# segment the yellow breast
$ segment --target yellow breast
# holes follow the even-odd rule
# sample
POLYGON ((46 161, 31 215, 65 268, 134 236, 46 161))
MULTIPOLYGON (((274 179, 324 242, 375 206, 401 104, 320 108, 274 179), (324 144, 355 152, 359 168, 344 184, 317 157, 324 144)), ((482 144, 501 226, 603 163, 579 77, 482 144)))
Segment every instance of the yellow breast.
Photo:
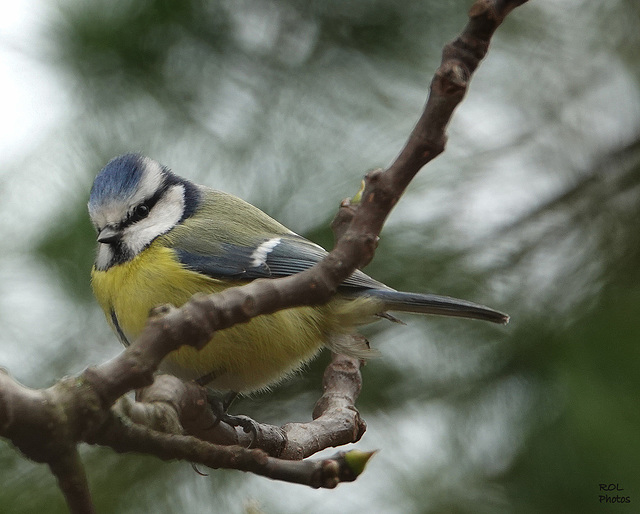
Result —
MULTIPOLYGON (((301 307, 255 318, 248 322, 217 333, 201 352, 186 346, 170 354, 163 363, 163 370, 185 379, 195 379, 210 374, 213 378, 209 385, 215 389, 247 392, 260 389, 278 381, 313 357, 326 341, 329 328, 324 309, 301 307)), ((105 271, 92 270, 92 285, 96 298, 113 326, 113 316, 130 343, 142 332, 150 309, 163 304, 183 305, 195 292, 211 293, 220 291, 229 286, 222 282, 184 268, 176 258, 173 249, 161 246, 156 242, 129 262, 114 266, 105 271)))

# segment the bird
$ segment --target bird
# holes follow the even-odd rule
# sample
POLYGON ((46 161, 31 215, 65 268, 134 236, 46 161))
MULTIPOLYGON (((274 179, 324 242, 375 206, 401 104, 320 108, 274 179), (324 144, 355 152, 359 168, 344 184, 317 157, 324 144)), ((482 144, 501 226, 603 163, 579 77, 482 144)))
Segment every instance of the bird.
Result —
MULTIPOLYGON (((89 195, 88 210, 90 219, 97 233, 97 252, 91 274, 93 292, 109 323, 123 344, 128 347, 142 332, 151 310, 165 303, 180 307, 196 293, 212 294, 261 278, 276 278, 295 274, 311 267, 328 255, 325 249, 290 230, 256 207, 233 195, 194 183, 173 173, 169 168, 150 158, 135 152, 111 159, 96 176, 89 195)), ((357 269, 340 285, 336 294, 324 305, 295 307, 260 316, 216 333, 201 350, 186 345, 168 354, 159 370, 185 380, 194 380, 212 390, 234 395, 266 390, 298 371, 326 346, 333 351, 364 359, 376 354, 362 338, 351 337, 359 326, 383 318, 397 320, 388 311, 443 315, 478 319, 501 324, 508 323, 508 315, 478 304, 445 296, 397 291, 357 269)))

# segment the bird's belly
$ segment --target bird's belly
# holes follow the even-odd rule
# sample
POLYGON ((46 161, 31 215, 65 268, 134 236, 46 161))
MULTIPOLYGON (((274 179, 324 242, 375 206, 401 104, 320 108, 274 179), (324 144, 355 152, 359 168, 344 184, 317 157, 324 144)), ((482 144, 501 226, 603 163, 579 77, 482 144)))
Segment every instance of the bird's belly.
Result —
POLYGON ((308 308, 281 311, 275 314, 256 317, 247 323, 236 325, 228 329, 218 332, 204 348, 198 351, 192 347, 184 347, 168 355, 162 364, 162 370, 185 379, 197 379, 205 377, 209 387, 220 391, 229 390, 244 393, 266 388, 285 378, 315 356, 324 343, 324 337, 317 322, 305 312, 308 308))
MULTIPOLYGON (((215 389, 248 392, 264 388, 281 380, 314 357, 326 340, 323 311, 307 307, 297 307, 258 317, 247 322, 216 333, 208 344, 200 351, 186 345, 169 354, 162 363, 161 370, 185 379, 196 379, 206 376, 211 377, 210 386, 215 389)), ((150 310, 158 305, 169 304, 181 306, 196 292, 210 293, 223 291, 228 285, 184 268, 175 258, 172 249, 153 245, 127 263, 115 266, 106 271, 92 271, 92 283, 96 297, 112 325, 116 322, 130 343, 142 332, 150 310)))

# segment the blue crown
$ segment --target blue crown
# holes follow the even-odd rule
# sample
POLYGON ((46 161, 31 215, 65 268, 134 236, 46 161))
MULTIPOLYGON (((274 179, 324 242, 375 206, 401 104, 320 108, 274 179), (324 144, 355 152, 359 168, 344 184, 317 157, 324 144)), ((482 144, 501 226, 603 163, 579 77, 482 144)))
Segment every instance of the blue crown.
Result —
POLYGON ((124 199, 130 196, 137 188, 142 176, 144 167, 143 158, 140 154, 126 154, 114 158, 110 161, 105 166, 96 177, 90 193, 89 204, 90 208, 98 205, 108 199, 120 198, 124 199))

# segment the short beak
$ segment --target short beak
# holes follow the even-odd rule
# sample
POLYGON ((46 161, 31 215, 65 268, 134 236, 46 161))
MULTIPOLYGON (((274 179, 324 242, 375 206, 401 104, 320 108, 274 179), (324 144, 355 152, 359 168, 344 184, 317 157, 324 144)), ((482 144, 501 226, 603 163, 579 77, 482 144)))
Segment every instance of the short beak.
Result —
POLYGON ((100 231, 96 240, 100 243, 109 244, 114 244, 118 242, 122 237, 122 233, 118 230, 111 226, 108 225, 100 231))

